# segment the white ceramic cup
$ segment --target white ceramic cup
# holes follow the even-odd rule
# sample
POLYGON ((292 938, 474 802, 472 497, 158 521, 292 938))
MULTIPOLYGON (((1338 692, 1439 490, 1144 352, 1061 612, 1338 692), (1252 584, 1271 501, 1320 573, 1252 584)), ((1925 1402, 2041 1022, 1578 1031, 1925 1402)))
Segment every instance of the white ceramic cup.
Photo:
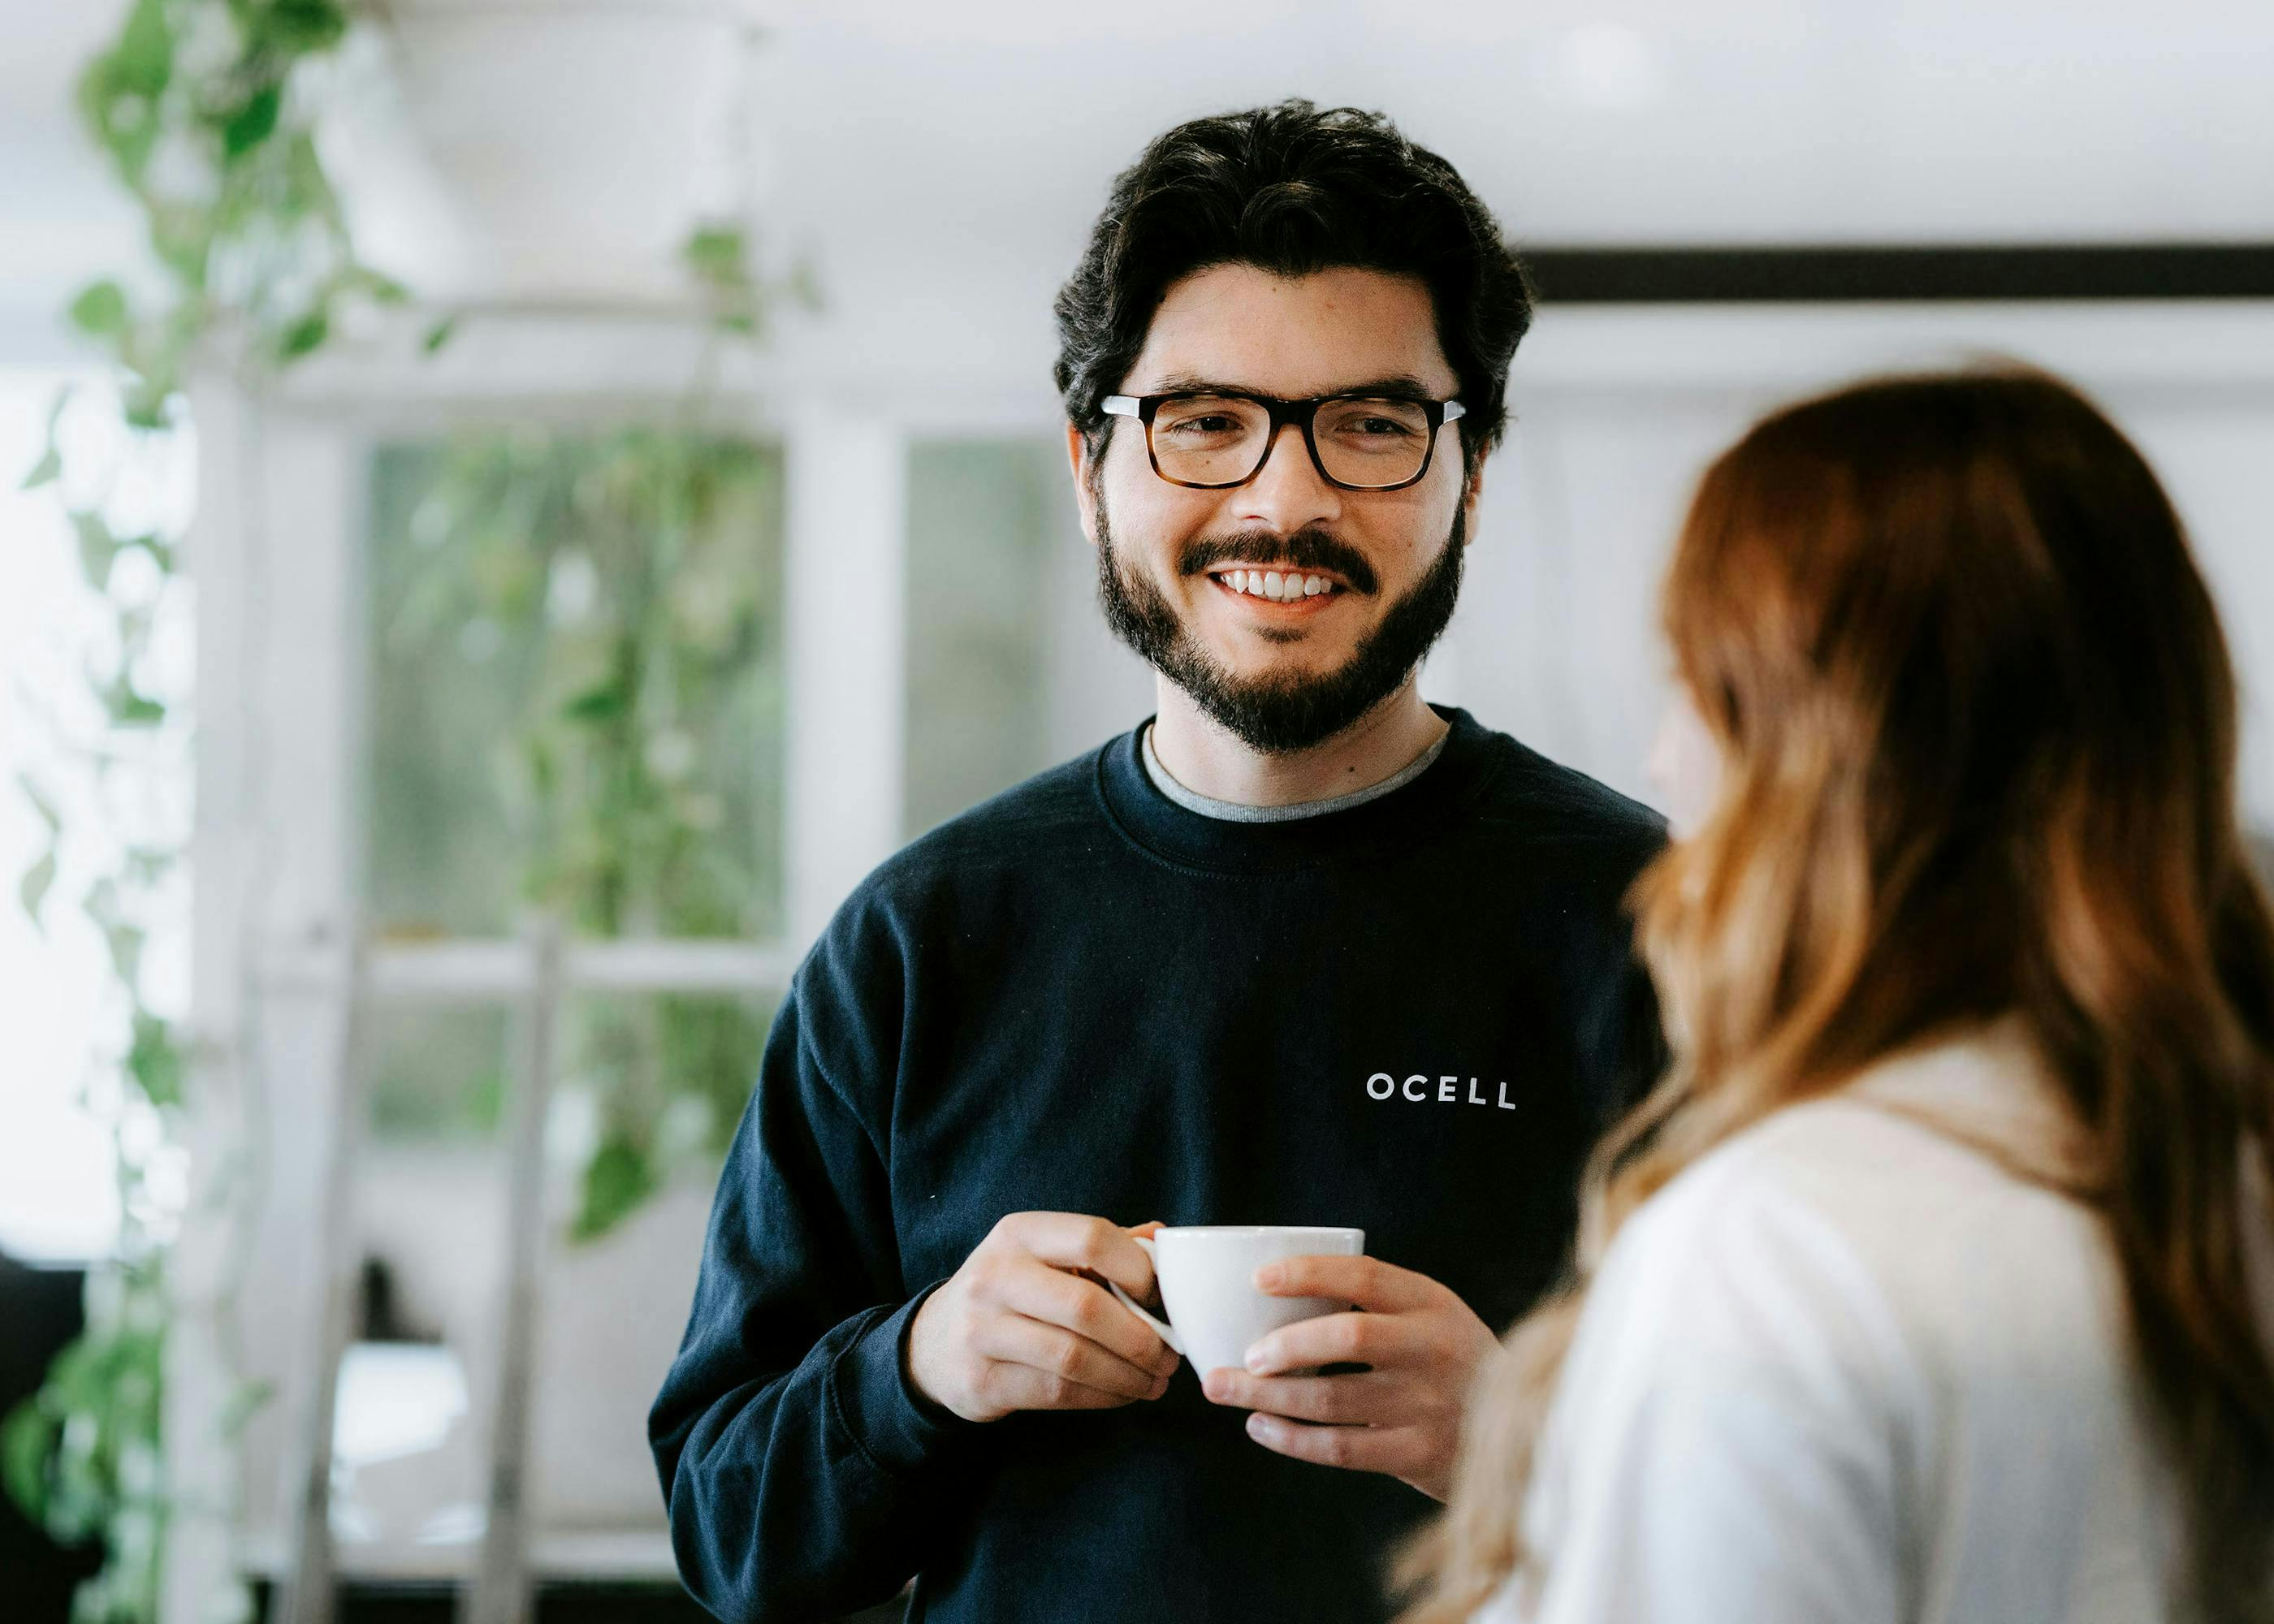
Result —
POLYGON ((1349 1302, 1329 1298, 1272 1297, 1255 1289, 1252 1275, 1263 1264, 1296 1256, 1364 1254, 1364 1230, 1357 1229, 1284 1226, 1194 1226, 1164 1228, 1136 1242, 1151 1257, 1168 1323, 1147 1312, 1117 1285, 1113 1293, 1201 1373, 1225 1366, 1242 1367, 1251 1345, 1273 1330, 1305 1319, 1349 1311, 1349 1302))

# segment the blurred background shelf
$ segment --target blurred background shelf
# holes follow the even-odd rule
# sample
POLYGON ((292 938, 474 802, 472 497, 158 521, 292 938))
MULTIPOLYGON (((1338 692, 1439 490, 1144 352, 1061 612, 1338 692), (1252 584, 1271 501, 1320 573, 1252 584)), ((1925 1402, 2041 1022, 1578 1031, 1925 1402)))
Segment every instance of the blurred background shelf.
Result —
MULTIPOLYGON (((530 1545, 529 1572, 538 1585, 615 1583, 633 1587, 643 1584, 678 1590, 677 1572, 667 1530, 657 1529, 538 1533, 530 1545)), ((471 1569, 475 1546, 470 1542, 453 1545, 369 1545, 343 1541, 338 1545, 338 1572, 346 1583, 448 1585, 463 1580, 471 1569)), ((275 1582, 285 1573, 290 1555, 282 1540, 271 1538, 254 1543, 247 1551, 247 1569, 264 1580, 275 1582)))

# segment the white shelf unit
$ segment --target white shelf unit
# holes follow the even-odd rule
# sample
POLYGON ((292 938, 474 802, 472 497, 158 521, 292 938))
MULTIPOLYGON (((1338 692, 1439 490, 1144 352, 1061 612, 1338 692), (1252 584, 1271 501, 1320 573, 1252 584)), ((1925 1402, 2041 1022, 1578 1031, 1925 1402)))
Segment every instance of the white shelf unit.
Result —
POLYGON ((324 1198, 313 1244, 321 1285, 309 1298, 316 1360, 287 1472, 295 1508, 277 1570, 282 1624, 331 1624, 343 1577, 465 1580, 459 1617, 468 1624, 528 1624, 536 1583, 571 1560, 591 1578, 610 1561, 631 1564, 605 1571, 620 1579, 669 1576, 669 1547, 645 1537, 542 1538, 533 1525, 528 1490, 538 1314, 549 1250, 544 1205, 546 1127, 558 1076, 561 1013, 568 997, 592 992, 781 994, 795 962, 789 950, 724 941, 636 940, 568 944, 554 920, 538 917, 518 940, 382 946, 353 937, 325 965, 288 959, 261 978, 270 996, 312 998, 328 1006, 343 1045, 319 1167, 324 1198), (482 1436, 483 1528, 468 1575, 463 1549, 412 1545, 343 1551, 335 1539, 332 1517, 333 1432, 339 1372, 348 1350, 358 1267, 352 1203, 368 1081, 370 1017, 382 1006, 497 1004, 511 1010, 516 1036, 507 1109, 508 1177, 506 1271, 493 1357, 482 1387, 494 1396, 482 1436))

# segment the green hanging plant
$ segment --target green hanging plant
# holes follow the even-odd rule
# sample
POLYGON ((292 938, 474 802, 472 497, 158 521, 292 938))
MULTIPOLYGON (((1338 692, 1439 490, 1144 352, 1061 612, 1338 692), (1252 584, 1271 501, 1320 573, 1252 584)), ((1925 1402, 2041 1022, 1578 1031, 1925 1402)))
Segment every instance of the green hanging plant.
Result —
MULTIPOLYGON (((407 677, 390 699, 409 702, 417 676, 453 668, 470 627, 515 653, 484 680, 521 695, 501 748, 523 895, 589 936, 730 937, 773 933, 753 852, 723 837, 779 816, 762 797, 731 793, 714 768, 779 723, 779 692, 757 669, 770 582, 750 570, 749 538, 775 476, 756 449, 704 427, 709 384, 721 345, 762 339, 772 309, 821 302, 809 265, 764 274, 742 224, 712 220, 695 227, 680 252, 711 331, 689 392, 667 418, 632 422, 599 434, 520 425, 463 435, 444 450, 420 508, 418 545, 402 579, 382 585, 384 635, 407 677), (584 601, 571 625, 558 619, 562 596, 584 601)), ((719 998, 665 996, 642 1000, 586 1000, 572 1019, 570 1073, 598 1101, 598 1134, 579 1177, 570 1239, 589 1242, 613 1230, 686 1167, 724 1154, 750 1086, 772 1011, 719 998)), ((449 1121, 478 1132, 498 1089, 485 1076, 449 1121)), ((462 323, 453 313, 428 330, 430 353, 452 340, 462 323)), ((412 724, 422 744, 448 720, 427 716, 412 724)), ((399 1116, 436 1116, 414 1105, 399 1116)))
MULTIPOLYGON (((471 433, 439 450, 391 452, 390 473, 419 492, 406 539, 380 548, 373 593, 382 662, 373 726, 380 776, 396 785, 403 803, 376 808, 374 873, 416 876, 427 908, 460 905, 480 878, 433 861, 435 775, 487 782, 521 867, 518 891, 584 936, 750 938, 779 930, 778 878, 761 857, 779 816, 777 789, 754 765, 781 726, 779 664, 767 612, 778 592, 768 560, 752 541, 774 523, 778 462, 758 447, 683 426, 635 424, 600 432, 516 429, 471 433), (483 746, 492 752, 486 775, 473 766, 483 746)), ((609 1232, 684 1167, 724 1152, 754 1075, 768 1011, 721 997, 580 999, 573 1008, 568 1080, 593 1097, 599 1119, 569 1233, 587 1240, 609 1232)), ((390 1102, 391 1077, 381 1072, 380 1109, 408 1124, 419 1108, 390 1102)), ((479 1133, 482 1118, 440 1119, 479 1133)))
MULTIPOLYGON (((109 790, 156 771, 187 785, 186 748, 155 755, 135 741, 185 743, 190 722, 148 680, 154 638, 188 615, 175 530, 121 524, 109 498, 117 470, 78 468, 64 395, 25 487, 56 486, 66 500, 104 655, 87 674, 109 732, 68 752, 89 810, 43 783, 24 784, 50 842, 17 881, 17 900, 36 921, 75 905, 101 933, 109 952, 112 1034, 90 1084, 112 1126, 122 1221, 117 1254, 90 1272, 85 1331, 55 1362, 41 1389, 0 1425, 0 1486, 58 1540, 103 1542, 105 1566, 74 1598, 73 1624, 155 1624, 170 1503, 161 1455, 166 1346, 173 1310, 168 1270, 190 1059, 173 1019, 145 998, 140 959, 181 883, 187 824, 153 835, 108 816, 109 790), (117 851, 102 872, 84 854, 117 851)), ((162 456, 182 419, 182 390, 193 366, 226 365, 250 388, 326 349, 358 307, 403 304, 405 289, 358 259, 316 146, 304 68, 338 47, 352 19, 340 0, 132 0, 113 40, 84 70, 78 101, 83 123, 143 212, 155 274, 98 280, 71 301, 65 318, 114 365, 123 457, 162 456)), ((683 555, 624 583, 626 617, 593 680, 532 712, 516 742, 532 818, 528 891, 589 929, 725 933, 739 921, 721 911, 718 808, 673 778, 669 693, 686 715, 727 701, 735 650, 752 635, 750 612, 703 596, 701 565, 683 555)), ((602 1233, 651 1194, 689 1138, 715 1145, 731 1127, 763 1028, 751 1011, 704 1000, 655 1000, 645 1011, 598 1011, 582 1051, 604 1101, 601 1139, 585 1175, 576 1234, 602 1233)), ((619 492, 617 523, 683 536, 740 448, 703 435, 689 411, 676 424, 631 428, 592 451, 599 483, 619 492)), ((681 258, 720 339, 756 337, 778 297, 811 301, 811 278, 802 269, 777 284, 757 275, 741 229, 707 224, 690 237, 681 258)), ((486 545, 490 612, 529 612, 527 561, 486 545)), ((244 1383, 212 1425, 232 1445, 270 1395, 244 1383)), ((241 1583, 211 1604, 215 1619, 249 1618, 251 1594, 241 1583)), ((446 314, 425 337, 429 354, 448 343, 461 320, 446 314)), ((495 447, 468 451, 457 476, 478 481, 495 447)))
MULTIPOLYGON (((177 1022, 147 997, 141 966, 146 941, 178 912, 187 817, 154 830, 122 808, 160 783, 186 804, 188 719, 151 688, 154 640, 189 617, 173 532, 117 527, 117 488, 126 469, 170 455, 187 372, 203 363, 229 365, 250 384, 320 350, 350 306, 400 302, 404 290, 358 259, 315 145, 298 71, 340 43, 350 20, 336 0, 133 0, 115 38, 83 71, 77 98, 82 122, 144 214, 154 275, 95 281, 70 302, 66 320, 114 365, 121 432, 98 467, 78 467, 67 414, 89 403, 60 396, 26 488, 56 485, 68 505, 95 627, 87 685, 108 726, 100 738, 62 741, 57 770, 79 793, 39 781, 22 785, 47 830, 49 846, 18 880, 17 900, 36 921, 74 904, 107 944, 111 980, 105 1004, 109 1031, 88 1081, 88 1100, 112 1127, 121 1224, 116 1255, 91 1270, 83 1334, 56 1358, 41 1388, 0 1425, 0 1478, 19 1506, 63 1542, 102 1541, 106 1563, 74 1598, 73 1624, 147 1624, 157 1616, 169 1500, 161 1455, 165 1356, 172 1308, 167 1256, 179 1207, 180 1131, 189 1065, 177 1022)), ((214 1426, 230 1443, 267 1395, 243 1383, 214 1426)), ((241 1585, 214 1602, 215 1617, 248 1616, 251 1598, 241 1585)))

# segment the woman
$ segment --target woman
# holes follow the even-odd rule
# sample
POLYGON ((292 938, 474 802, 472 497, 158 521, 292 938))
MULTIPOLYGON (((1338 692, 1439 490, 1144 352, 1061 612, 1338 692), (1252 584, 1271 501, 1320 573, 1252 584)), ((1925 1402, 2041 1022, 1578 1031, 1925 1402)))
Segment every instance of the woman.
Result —
POLYGON ((1879 1620, 2274 1621, 2274 930, 2234 820, 2236 694, 2220 628, 2167 500, 2139 454, 2084 399, 2048 376, 2004 371, 1871 382, 1787 410, 1761 423, 1706 474, 1670 568, 1663 613, 1687 703, 1669 730, 1678 842, 1638 886, 1641 940, 1666 1010, 1675 1067, 1597 1158, 1575 1288, 1519 1327, 1479 1398, 1453 1504, 1408 1558, 1409 1624, 1879 1620))

